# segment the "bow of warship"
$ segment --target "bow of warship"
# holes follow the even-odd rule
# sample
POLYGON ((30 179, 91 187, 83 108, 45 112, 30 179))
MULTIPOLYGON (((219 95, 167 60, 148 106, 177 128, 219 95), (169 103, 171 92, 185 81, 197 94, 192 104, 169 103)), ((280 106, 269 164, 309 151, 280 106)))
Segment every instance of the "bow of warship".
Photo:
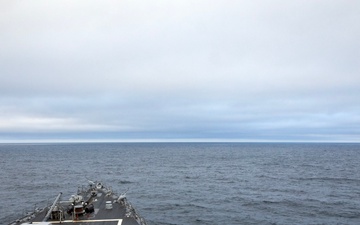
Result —
POLYGON ((126 193, 118 195, 111 190, 111 188, 105 186, 100 182, 89 181, 89 185, 78 189, 77 193, 64 200, 62 198, 62 193, 59 193, 51 204, 43 208, 35 208, 33 212, 28 212, 26 215, 11 223, 8 225, 21 225, 38 224, 43 225, 64 224, 68 225, 77 224, 104 225, 146 225, 145 221, 136 211, 126 197, 126 193))

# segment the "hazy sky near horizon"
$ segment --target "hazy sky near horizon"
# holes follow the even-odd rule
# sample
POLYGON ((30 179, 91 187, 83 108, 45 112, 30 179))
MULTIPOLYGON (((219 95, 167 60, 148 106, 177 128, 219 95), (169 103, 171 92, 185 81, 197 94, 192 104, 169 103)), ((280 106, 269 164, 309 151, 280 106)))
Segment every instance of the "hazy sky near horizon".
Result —
POLYGON ((360 141, 360 0, 272 1, 159 0, 147 1, 134 0, 108 1, 81 0, 75 1, 15 0, 0 2, 0 141, 45 140, 217 140, 270 141, 360 141))

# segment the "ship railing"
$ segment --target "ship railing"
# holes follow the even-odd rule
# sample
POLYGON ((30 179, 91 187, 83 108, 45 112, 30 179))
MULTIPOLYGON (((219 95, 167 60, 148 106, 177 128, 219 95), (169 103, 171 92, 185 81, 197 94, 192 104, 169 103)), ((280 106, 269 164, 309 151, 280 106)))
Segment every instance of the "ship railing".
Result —
MULTIPOLYGON (((22 215, 20 215, 20 216, 21 217, 7 224, 12 225, 20 224, 26 222, 27 222, 31 219, 37 214, 45 210, 47 204, 46 201, 42 201, 42 202, 37 203, 31 208, 33 209, 26 209, 26 208, 22 210, 22 215), (43 205, 44 207, 42 208, 38 207, 38 205, 43 205)), ((19 216, 14 214, 14 217, 19 217, 19 216)))
POLYGON ((147 225, 145 221, 138 213, 135 209, 130 202, 130 201, 127 200, 127 198, 124 198, 123 200, 126 210, 126 215, 127 217, 131 217, 135 219, 138 223, 138 224, 143 225, 147 225))

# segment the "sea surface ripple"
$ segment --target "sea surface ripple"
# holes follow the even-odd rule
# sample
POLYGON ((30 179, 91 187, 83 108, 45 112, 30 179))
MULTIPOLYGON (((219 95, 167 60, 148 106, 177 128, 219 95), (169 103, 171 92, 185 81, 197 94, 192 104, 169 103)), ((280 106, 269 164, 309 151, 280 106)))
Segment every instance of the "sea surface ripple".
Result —
POLYGON ((120 194, 128 189, 127 196, 141 215, 148 221, 149 225, 218 224, 315 224, 360 224, 360 144, 258 143, 86 143, 78 144, 0 144, 0 200, 0 224, 7 224, 26 211, 42 204, 51 203, 60 191, 66 198, 75 192, 78 187, 87 183, 87 179, 104 181, 120 194))

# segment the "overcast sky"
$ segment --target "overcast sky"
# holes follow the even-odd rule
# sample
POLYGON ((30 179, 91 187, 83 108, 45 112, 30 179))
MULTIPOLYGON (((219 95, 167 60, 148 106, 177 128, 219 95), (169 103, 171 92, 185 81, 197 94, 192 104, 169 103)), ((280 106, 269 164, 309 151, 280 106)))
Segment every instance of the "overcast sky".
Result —
POLYGON ((172 141, 176 140, 235 141, 335 141, 360 142, 360 0, 291 0, 253 0, 249 1, 233 0, 115 0, 111 1, 79 0, 50 1, 46 0, 14 0, 0 2, 0 142, 33 141, 76 141, 81 140, 106 141, 110 140, 127 141, 172 141))

